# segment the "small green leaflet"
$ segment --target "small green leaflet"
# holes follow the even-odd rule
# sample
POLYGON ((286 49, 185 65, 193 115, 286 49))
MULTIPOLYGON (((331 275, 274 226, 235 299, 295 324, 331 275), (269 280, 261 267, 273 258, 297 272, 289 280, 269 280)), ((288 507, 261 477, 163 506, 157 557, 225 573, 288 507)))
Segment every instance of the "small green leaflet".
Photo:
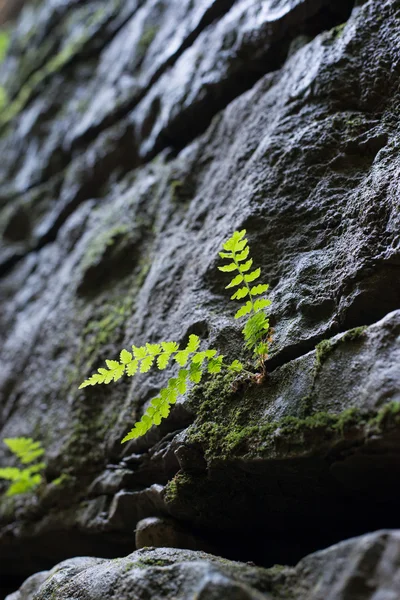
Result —
POLYGON ((253 263, 253 260, 251 259, 250 258, 247 262, 239 266, 239 271, 242 273, 249 271, 253 263))
POLYGON ((245 282, 248 283, 252 282, 261 276, 261 269, 259 268, 246 275, 244 277, 245 282))
POLYGON ((239 274, 226 286, 225 290, 236 286, 243 282, 243 275, 239 274))
POLYGON ((178 350, 180 348, 179 347, 178 343, 174 342, 161 342, 161 344, 163 351, 169 354, 170 354, 178 350))
POLYGON ((15 481, 19 479, 20 479, 21 470, 18 468, 8 467, 4 467, 6 468, 0 468, 0 479, 5 479, 11 481, 15 481))
POLYGON ((138 369, 139 362, 137 360, 133 360, 128 364, 126 366, 126 374, 129 376, 133 376, 137 373, 138 369))
POLYGON ((233 300, 235 299, 240 300, 246 297, 249 293, 249 289, 247 287, 243 287, 239 289, 231 296, 232 301, 233 300))
POLYGON ((126 365, 132 361, 132 354, 126 350, 124 349, 123 349, 120 354, 120 361, 121 363, 126 365))
POLYGON ((200 345, 200 340, 198 336, 193 334, 189 336, 189 340, 187 345, 186 350, 190 353, 196 352, 198 348, 200 345))
POLYGON ((133 353, 136 359, 140 360, 146 357, 147 355, 147 350, 145 346, 139 347, 132 345, 132 347, 133 353))
POLYGON ((183 350, 178 352, 177 352, 175 356, 174 357, 175 361, 181 366, 183 367, 187 364, 189 357, 189 353, 187 350, 183 350))
POLYGON ((267 299, 256 299, 254 303, 254 310, 257 311, 261 310, 271 305, 271 301, 267 299))
POLYGON ((209 362, 208 367, 208 373, 211 374, 216 374, 221 372, 222 368, 223 361, 223 357, 222 355, 216 358, 212 358, 209 362))
POLYGON ((251 301, 247 301, 245 305, 238 310, 235 315, 235 319, 241 318, 241 317, 246 315, 246 314, 250 313, 252 309, 252 305, 251 301))
POLYGON ((265 284, 259 284, 257 285, 252 287, 250 291, 251 295, 253 296, 262 294, 268 290, 269 286, 265 284))
POLYGON ((225 272, 230 272, 234 271, 238 269, 237 265, 235 263, 231 263, 227 265, 222 267, 218 267, 219 270, 225 272))
POLYGON ((159 355, 159 357, 157 359, 157 365, 160 370, 164 370, 167 367, 171 354, 167 353, 166 353, 159 355))
POLYGON ((237 262, 241 262, 245 260, 248 256, 250 251, 249 247, 247 246, 243 251, 236 255, 236 260, 237 262))
POLYGON ((202 370, 200 365, 195 363, 190 364, 189 376, 190 380, 194 383, 196 384, 200 382, 202 377, 202 370))
POLYGON ((228 367, 229 370, 235 372, 241 372, 243 369, 243 365, 238 360, 234 360, 228 367))
POLYGON ((148 356, 142 360, 140 366, 140 372, 143 373, 147 373, 150 369, 154 361, 154 356, 148 356))
POLYGON ((20 460, 22 464, 28 464, 32 462, 38 458, 44 455, 44 450, 39 442, 35 442, 32 438, 20 437, 16 438, 7 438, 3 439, 4 444, 8 447, 15 456, 20 460))

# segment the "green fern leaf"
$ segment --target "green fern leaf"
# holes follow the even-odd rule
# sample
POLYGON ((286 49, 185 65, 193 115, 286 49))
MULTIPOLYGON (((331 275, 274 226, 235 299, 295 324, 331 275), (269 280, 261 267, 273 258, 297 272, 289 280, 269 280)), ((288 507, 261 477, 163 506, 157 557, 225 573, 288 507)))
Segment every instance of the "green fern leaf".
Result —
POLYGON ((250 251, 249 246, 245 247, 243 251, 236 255, 236 260, 237 262, 241 262, 247 259, 248 256, 250 251))
POLYGON ((159 344, 154 344, 146 343, 146 349, 148 354, 154 356, 160 353, 161 349, 161 345, 159 344))
POLYGON ((208 364, 208 369, 207 369, 209 374, 215 374, 220 373, 222 369, 223 358, 224 357, 220 356, 219 357, 211 359, 208 364))
POLYGON ((82 389, 88 386, 92 386, 98 384, 104 383, 104 378, 105 377, 100 374, 96 373, 97 374, 94 374, 83 382, 80 385, 78 389, 82 389))
POLYGON ((200 340, 198 336, 194 334, 193 334, 189 336, 189 340, 186 349, 187 352, 191 353, 196 352, 200 345, 200 340))
POLYGON ((233 300, 235 299, 240 300, 246 297, 249 293, 249 289, 247 287, 243 287, 239 289, 231 296, 232 301, 233 300))
POLYGON ((253 260, 251 259, 250 258, 247 262, 239 266, 239 271, 242 273, 249 271, 253 263, 253 260))
MULTIPOLYGON (((247 238, 237 242, 235 248, 234 252, 237 253, 242 253, 244 252, 248 242, 247 238)), ((240 254, 236 255, 236 260, 240 260, 237 257, 241 255, 240 254)))
POLYGON ((269 289, 269 285, 265 284, 259 284, 257 285, 252 287, 250 291, 250 292, 252 296, 259 295, 264 293, 269 289))
POLYGON ((148 356, 142 360, 140 366, 140 373, 146 373, 150 370, 152 365, 154 361, 154 356, 148 356))
POLYGON ((120 354, 120 362, 125 365, 126 365, 132 361, 132 353, 127 351, 128 350, 123 349, 120 354))
POLYGON ((118 368, 119 366, 120 368, 120 364, 119 362, 114 360, 110 360, 106 359, 106 364, 109 370, 113 370, 118 368))
POLYGON ((10 467, 6 467, 4 468, 0 468, 0 479, 3 479, 11 481, 15 481, 19 479, 20 479, 21 469, 17 468, 10 467))
POLYGON ((243 365, 238 360, 234 360, 228 367, 228 370, 239 373, 240 372, 243 370, 243 365))
POLYGON ((6 496, 10 497, 21 494, 27 493, 33 491, 42 481, 41 475, 36 475, 30 478, 22 478, 12 483, 12 485, 7 489, 6 496))
POLYGON ((271 301, 267 299, 256 299, 254 303, 254 309, 256 312, 265 308, 271 305, 271 301))
POLYGON ((202 370, 200 365, 195 363, 191 363, 189 371, 189 378, 192 382, 196 384, 200 382, 202 377, 202 370))
POLYGON ((252 309, 252 305, 251 301, 248 301, 245 305, 238 310, 235 315, 235 319, 241 318, 243 316, 250 313, 252 309))
POLYGON ((211 349, 209 349, 205 351, 206 358, 209 359, 213 358, 217 353, 217 350, 211 349))
POLYGON ((200 351, 202 352, 197 352, 192 358, 192 363, 199 364, 201 365, 206 358, 207 356, 205 351, 200 351))
POLYGON ((222 258, 231 259, 233 258, 233 256, 232 252, 219 252, 219 256, 222 258))
POLYGON ((137 373, 139 365, 139 361, 137 360, 133 360, 128 364, 126 366, 126 374, 129 376, 133 376, 137 373))
POLYGON ((218 267, 219 270, 225 272, 230 272, 234 271, 238 269, 237 265, 234 263, 230 263, 230 264, 220 267, 218 267))
POLYGON ((244 276, 244 279, 246 283, 250 283, 259 278, 261 274, 261 269, 259 268, 244 276))
MULTIPOLYGON (((184 377, 179 374, 177 382, 177 390, 180 395, 182 395, 186 392, 187 388, 187 383, 188 371, 185 370, 186 374, 184 377)), ((180 373, 183 371, 181 369, 180 373)))
POLYGON ((32 438, 20 437, 16 438, 5 438, 3 441, 15 456, 20 460, 22 464, 28 464, 34 461, 40 457, 44 455, 44 450, 39 442, 35 442, 32 438))
POLYGON ((225 290, 236 286, 243 282, 243 275, 239 274, 226 286, 225 290))
POLYGON ((223 245, 224 250, 231 251, 235 251, 238 242, 245 236, 246 232, 246 230, 242 230, 240 231, 235 231, 233 234, 223 245))
POLYGON ((261 342, 261 343, 257 345, 255 349, 255 353, 260 356, 264 356, 268 354, 269 348, 269 346, 267 342, 261 342))
POLYGON ((189 357, 189 353, 187 350, 183 350, 178 352, 175 354, 174 359, 181 367, 183 367, 187 364, 189 357))
POLYGON ((137 347, 134 345, 132 345, 132 348, 135 359, 140 360, 141 360, 147 356, 147 350, 145 346, 137 347))
POLYGON ((165 353, 161 354, 160 354, 157 359, 157 365, 160 370, 164 370, 166 368, 171 357, 171 354, 165 353))
POLYGON ((161 346, 164 352, 171 354, 179 349, 179 347, 178 343, 174 342, 161 342, 161 346))

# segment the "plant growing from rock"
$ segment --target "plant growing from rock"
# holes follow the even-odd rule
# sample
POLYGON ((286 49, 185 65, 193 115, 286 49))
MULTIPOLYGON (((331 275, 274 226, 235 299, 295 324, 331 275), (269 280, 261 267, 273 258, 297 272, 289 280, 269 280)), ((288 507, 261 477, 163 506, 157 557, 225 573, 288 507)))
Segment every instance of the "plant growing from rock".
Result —
POLYGON ((227 264, 217 268, 224 272, 236 274, 225 289, 237 288, 230 299, 237 301, 245 301, 235 314, 236 320, 248 316, 242 331, 246 349, 252 352, 258 372, 254 373, 247 371, 239 360, 227 363, 217 349, 208 348, 200 351, 200 338, 195 334, 190 335, 186 347, 181 347, 176 341, 165 341, 158 343, 147 343, 142 346, 132 346, 132 351, 122 350, 118 360, 106 360, 106 367, 102 367, 82 383, 79 389, 99 384, 107 384, 118 381, 125 375, 132 377, 139 373, 147 373, 153 367, 163 370, 176 363, 179 368, 176 376, 170 378, 167 384, 152 401, 143 416, 123 439, 122 443, 143 435, 154 425, 159 425, 162 419, 168 417, 172 405, 176 403, 178 397, 186 392, 189 384, 197 385, 205 374, 212 377, 224 370, 228 372, 245 373, 252 381, 261 382, 265 373, 265 360, 267 356, 270 339, 269 334, 269 322, 264 309, 271 304, 270 300, 260 297, 269 289, 267 284, 253 284, 261 275, 260 268, 252 270, 253 261, 249 256, 250 252, 247 239, 245 238, 246 230, 236 231, 223 245, 223 250, 220 254, 221 258, 229 260, 227 264))
POLYGON ((35 442, 32 438, 18 437, 20 438, 6 438, 3 441, 11 451, 19 460, 24 468, 14 467, 10 467, 0 468, 0 478, 9 481, 10 485, 6 493, 8 497, 31 492, 41 484, 43 480, 43 472, 46 467, 46 463, 42 462, 34 462, 43 456, 44 450, 39 442, 35 442))

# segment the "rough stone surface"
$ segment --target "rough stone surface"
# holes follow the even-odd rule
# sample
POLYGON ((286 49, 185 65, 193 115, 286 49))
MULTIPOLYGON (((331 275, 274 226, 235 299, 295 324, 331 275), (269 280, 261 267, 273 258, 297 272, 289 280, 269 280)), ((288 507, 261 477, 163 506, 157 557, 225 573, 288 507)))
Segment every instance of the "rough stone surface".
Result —
POLYGON ((18 592, 9 596, 5 600, 50 600, 55 597, 59 600, 74 600, 80 598, 87 600, 98 600, 118 595, 119 600, 129 600, 133 593, 136 598, 156 598, 168 600, 185 600, 191 598, 202 600, 265 600, 289 598, 300 600, 340 600, 361 598, 379 600, 396 600, 400 593, 400 530, 383 531, 342 542, 326 550, 307 556, 294 567, 275 566, 270 570, 229 561, 201 552, 186 550, 158 549, 148 548, 134 552, 125 558, 110 560, 87 558, 70 559, 54 567, 50 572, 37 574, 26 581, 18 592))
MULTIPOLYGON (((307 554, 353 536, 399 527, 396 488, 400 467, 400 239, 399 150, 400 0, 109 0, 34 0, 26 3, 12 28, 9 52, 0 67, 0 84, 8 98, 0 114, 0 438, 26 435, 42 441, 46 449, 46 483, 34 494, 0 499, 0 572, 2 593, 17 589, 24 578, 79 555, 95 556, 93 569, 107 569, 105 561, 135 551, 135 529, 145 519, 175 519, 183 537, 226 557, 268 566, 279 562, 292 565, 307 554), (120 441, 169 376, 163 371, 110 385, 77 390, 81 381, 124 347, 164 339, 183 341, 193 332, 231 358, 246 359, 223 275, 217 271, 219 247, 233 230, 246 227, 253 257, 270 286, 271 319, 275 332, 265 380, 259 385, 218 378, 177 403, 168 419, 141 439, 121 446, 120 441), (62 485, 52 483, 63 473, 62 485)), ((395 580, 377 574, 376 596, 369 595, 368 571, 362 571, 359 595, 332 587, 331 597, 383 600, 398 597, 395 580)), ((237 580, 237 598, 257 598, 261 591, 237 580)), ((6 448, 0 445, 0 465, 13 465, 6 448)), ((332 547, 332 565, 342 560, 332 547)))

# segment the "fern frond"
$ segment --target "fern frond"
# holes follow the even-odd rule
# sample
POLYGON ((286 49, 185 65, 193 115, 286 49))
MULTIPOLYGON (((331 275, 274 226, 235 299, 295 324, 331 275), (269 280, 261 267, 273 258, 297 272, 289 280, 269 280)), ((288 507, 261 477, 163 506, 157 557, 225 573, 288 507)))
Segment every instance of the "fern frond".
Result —
POLYGON ((12 482, 6 493, 7 497, 32 491, 36 487, 42 482, 43 478, 42 473, 46 467, 45 462, 30 464, 44 454, 44 450, 39 442, 36 442, 30 438, 21 437, 19 438, 7 438, 3 440, 8 447, 23 465, 30 465, 23 469, 16 467, 10 467, 0 468, 0 479, 4 479, 12 482))
MULTIPOLYGON (((263 361, 268 352, 268 342, 264 339, 269 328, 269 322, 263 310, 271 304, 270 300, 263 298, 254 298, 264 294, 270 287, 266 284, 257 284, 251 287, 249 284, 257 280, 261 274, 261 268, 252 270, 253 260, 249 257, 250 251, 246 237, 245 239, 246 230, 235 232, 222 247, 228 252, 220 252, 220 256, 231 261, 228 265, 218 268, 222 271, 228 272, 236 270, 239 272, 226 287, 226 289, 242 285, 234 293, 231 297, 232 300, 241 300, 248 297, 247 302, 235 313, 235 320, 250 315, 242 331, 247 349, 251 349, 263 361)), ((232 363, 231 367, 233 371, 236 365, 239 370, 239 365, 232 363)))
POLYGON ((44 450, 39 442, 35 442, 32 438, 20 437, 18 438, 5 438, 3 441, 15 456, 19 459, 22 464, 27 464, 31 463, 44 454, 44 450))
POLYGON ((23 477, 13 482, 6 492, 6 496, 11 497, 17 495, 26 493, 31 492, 42 483, 42 476, 38 474, 34 476, 29 478, 23 477))
POLYGON ((245 341, 246 347, 249 349, 255 349, 259 343, 261 339, 265 336, 269 328, 269 321, 264 312, 257 312, 250 317, 247 321, 242 331, 245 341))

